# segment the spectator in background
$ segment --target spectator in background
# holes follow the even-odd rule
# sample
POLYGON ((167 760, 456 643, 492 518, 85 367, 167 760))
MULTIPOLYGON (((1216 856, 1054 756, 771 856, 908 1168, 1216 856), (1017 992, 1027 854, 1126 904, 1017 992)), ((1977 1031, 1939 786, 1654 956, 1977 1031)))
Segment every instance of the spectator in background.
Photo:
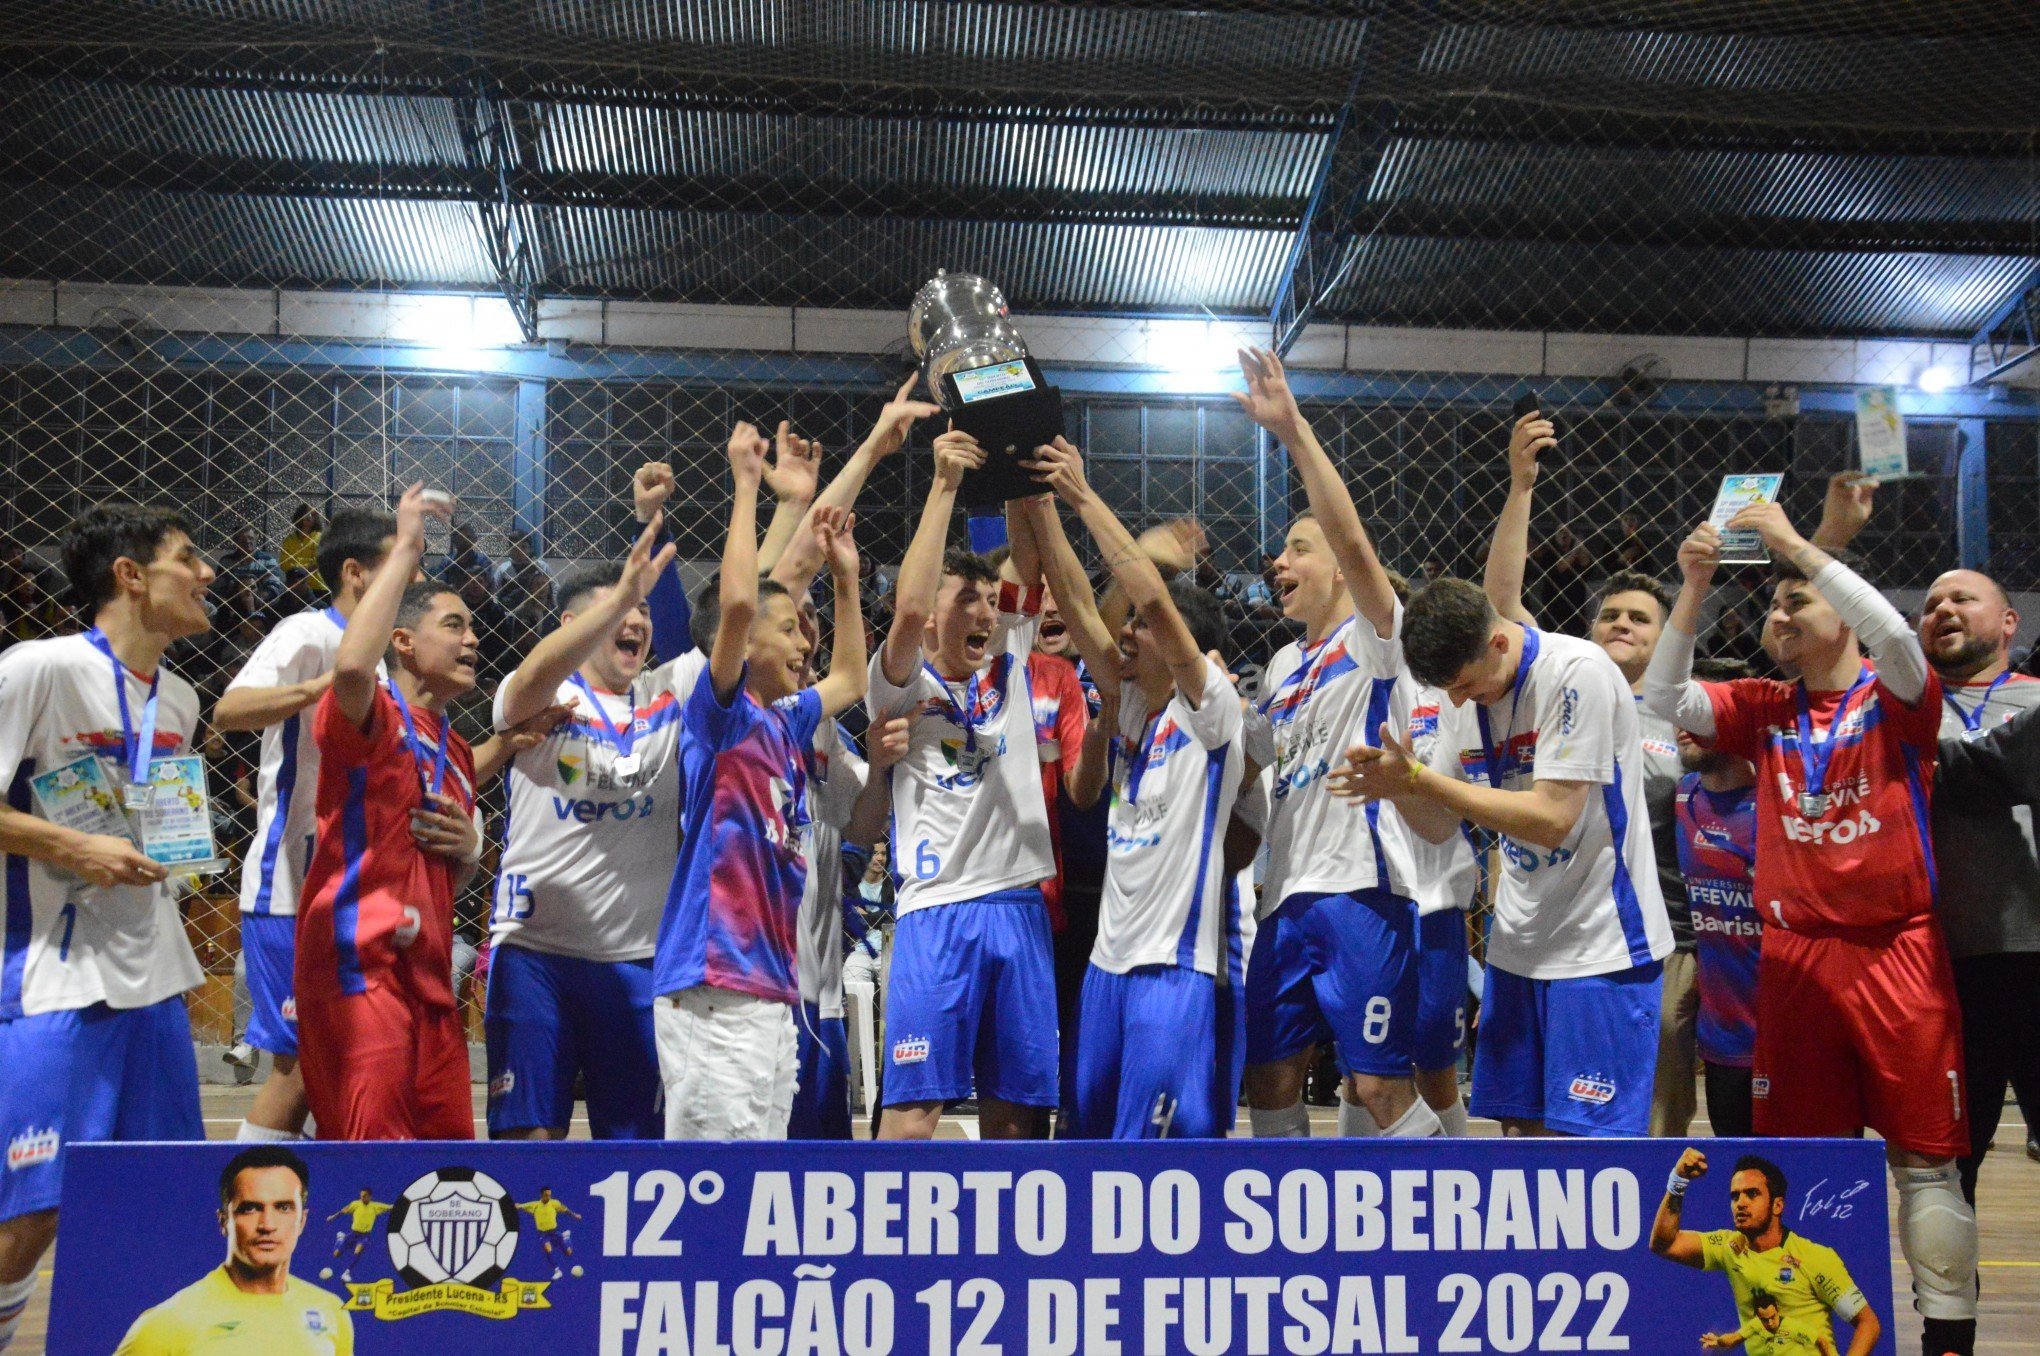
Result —
POLYGON ((1763 671, 1769 666, 1762 655, 1757 633, 1750 625, 1745 613, 1731 606, 1723 609, 1703 648, 1703 657, 1749 666, 1754 673, 1763 671))
POLYGON ((279 562, 287 587, 292 571, 298 572, 302 576, 309 575, 315 568, 322 524, 318 512, 309 504, 300 502, 293 511, 292 531, 285 536, 281 545, 279 562))
POLYGON ((1587 607, 1589 602, 1588 575, 1592 567, 1591 554, 1568 525, 1561 525, 1529 554, 1529 563, 1538 571, 1536 589, 1540 602, 1539 613, 1546 628, 1566 634, 1577 635, 1585 629, 1587 607))
POLYGON ((550 602, 551 580, 540 560, 537 534, 529 529, 518 529, 510 534, 508 558, 494 567, 495 593, 498 602, 509 612, 519 612, 535 599, 543 609, 550 602))
POLYGON ((524 650, 515 646, 517 624, 493 593, 493 577, 488 571, 452 573, 448 578, 469 610, 474 631, 478 639, 479 666, 478 683, 485 689, 492 688, 522 657, 524 650))
POLYGON ((466 522, 457 522, 450 528, 450 547, 448 555, 440 571, 439 577, 458 591, 466 593, 466 581, 471 578, 479 580, 487 594, 493 598, 495 580, 493 563, 477 544, 471 526, 466 522))
POLYGON ((244 526, 234 532, 220 558, 220 573, 223 579, 240 581, 249 587, 256 595, 265 600, 275 597, 283 589, 283 575, 280 561, 276 555, 257 546, 254 529, 244 526))
POLYGON ((1606 538, 1607 544, 1602 553, 1601 570, 1610 574, 1626 571, 1641 571, 1648 556, 1646 545, 1642 537, 1640 516, 1634 510, 1621 513, 1615 530, 1606 538))

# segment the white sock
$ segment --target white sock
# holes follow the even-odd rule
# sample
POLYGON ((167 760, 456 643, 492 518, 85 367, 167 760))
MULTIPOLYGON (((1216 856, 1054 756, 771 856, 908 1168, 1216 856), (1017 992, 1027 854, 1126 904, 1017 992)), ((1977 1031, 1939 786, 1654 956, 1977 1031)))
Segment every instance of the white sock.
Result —
POLYGON ((28 1276, 15 1283, 0 1283, 0 1352, 8 1348, 19 1328, 29 1300, 36 1287, 36 1274, 32 1269, 28 1276))
POLYGON ((1342 1093, 1339 1102, 1337 1134, 1342 1137, 1378 1137, 1384 1132, 1370 1112, 1364 1105, 1347 1100, 1342 1093))
POLYGON ((1429 1138, 1443 1135, 1444 1131, 1438 1116, 1422 1098, 1418 1097, 1399 1119, 1383 1132, 1387 1138, 1429 1138))
POLYGON ((301 1136, 295 1132, 263 1126, 243 1118, 237 1128, 235 1139, 239 1141, 272 1142, 286 1142, 299 1140, 301 1136))
POLYGON ((1469 1133, 1468 1115, 1464 1099, 1456 1099, 1451 1106, 1442 1110, 1434 1109, 1443 1129, 1443 1134, 1448 1137, 1466 1137, 1469 1133))
POLYGON ((1891 1174, 1898 1190, 1898 1233, 1902 1251, 1912 1274, 1916 1310, 1926 1319, 1974 1320, 1977 1314, 1976 1275, 1979 1247, 1975 1212, 1962 1196, 1957 1169, 1953 1161, 1929 1168, 1891 1167, 1891 1174))
POLYGON ((1249 1108, 1250 1127, 1254 1138, 1310 1137, 1310 1126, 1308 1113, 1301 1099, 1287 1108, 1271 1111, 1249 1108))

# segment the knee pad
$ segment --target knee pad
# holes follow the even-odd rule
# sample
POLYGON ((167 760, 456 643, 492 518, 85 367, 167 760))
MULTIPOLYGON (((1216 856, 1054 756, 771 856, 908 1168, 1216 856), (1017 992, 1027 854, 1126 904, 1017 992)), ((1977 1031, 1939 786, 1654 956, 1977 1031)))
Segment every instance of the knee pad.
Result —
POLYGON ((1924 1318, 1975 1319, 1978 1242, 1975 1214, 1961 1192, 1958 1170, 1952 1161, 1926 1168, 1892 1166, 1891 1173, 1898 1192, 1898 1231, 1902 1251, 1912 1272, 1915 1307, 1924 1318))

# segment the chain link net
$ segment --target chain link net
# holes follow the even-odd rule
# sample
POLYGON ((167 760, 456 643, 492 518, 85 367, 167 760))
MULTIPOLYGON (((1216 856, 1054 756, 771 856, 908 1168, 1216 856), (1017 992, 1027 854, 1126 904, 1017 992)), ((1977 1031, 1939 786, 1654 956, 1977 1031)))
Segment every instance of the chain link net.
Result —
MULTIPOLYGON (((1263 578, 1301 493, 1214 377, 1232 346, 1288 329, 1294 380, 1390 564, 1413 578, 1476 574, 1504 490, 1511 403, 1533 389, 1560 424, 1561 451, 1538 485, 1529 601, 1547 625, 1580 630, 1598 579, 1623 566, 1670 576, 1673 550, 1728 471, 1783 470, 1793 518, 1810 527, 1829 473, 1856 465, 1853 388, 1970 375, 1968 338, 2040 263, 2040 23, 2027 5, 1851 0, 1553 3, 1501 0, 1096 4, 921 0, 445 0, 0 3, 0 527, 7 640, 69 627, 54 543, 78 510, 108 497, 176 504, 221 569, 215 630, 176 658, 210 703, 273 618, 319 599, 293 524, 422 480, 458 494, 471 582, 493 683, 548 621, 550 575, 622 550, 634 467, 669 460, 682 488, 668 515, 695 578, 720 552, 730 423, 787 421, 840 459, 905 372, 903 305, 937 267, 983 273, 1005 289, 1109 500, 1140 526, 1198 518, 1241 656, 1258 662, 1288 635, 1263 578)), ((1967 440, 1985 437, 1991 566, 2014 591, 2040 587, 2040 457, 2029 391, 2001 404, 1930 400, 1908 427, 1914 478, 1884 488, 1861 544, 1886 588, 1918 588, 1953 560, 1967 440)), ((232 1039, 236 909, 229 874, 192 899, 187 917, 212 975, 194 1010, 202 1040, 232 1039)), ((925 455, 884 462, 858 504, 864 553, 896 565, 927 483, 925 455)), ((252 828, 253 747, 217 736, 209 746, 237 846, 252 828)))

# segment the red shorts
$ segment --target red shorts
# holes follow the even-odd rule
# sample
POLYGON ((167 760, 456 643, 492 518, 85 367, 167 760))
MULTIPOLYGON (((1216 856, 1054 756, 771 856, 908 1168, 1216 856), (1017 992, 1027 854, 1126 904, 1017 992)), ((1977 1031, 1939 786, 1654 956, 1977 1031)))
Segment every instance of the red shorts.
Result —
POLYGON ((457 1011, 418 1002, 397 985, 375 984, 362 994, 332 996, 297 993, 299 1059, 310 1109, 322 1139, 353 1140, 473 1139, 473 1109, 466 1035, 457 1011))
POLYGON ((1896 1146, 1932 1158, 1957 1158, 1970 1153, 1969 1128, 1964 1115, 1962 1036, 1952 970, 1938 923, 1923 920, 1859 937, 1808 936, 1777 927, 1765 928, 1757 988, 1757 1033, 1753 1074, 1754 1130, 1761 1137, 1856 1137, 1868 1126, 1896 1146))

